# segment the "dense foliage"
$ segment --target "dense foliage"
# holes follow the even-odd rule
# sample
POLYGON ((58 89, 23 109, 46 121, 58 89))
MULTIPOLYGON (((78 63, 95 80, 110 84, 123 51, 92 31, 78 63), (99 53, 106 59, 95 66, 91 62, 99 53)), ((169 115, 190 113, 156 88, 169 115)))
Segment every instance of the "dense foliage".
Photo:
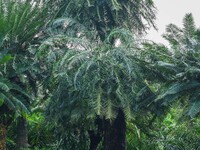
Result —
POLYGON ((183 20, 183 29, 171 23, 167 28, 163 36, 169 43, 169 47, 151 42, 145 42, 139 38, 152 26, 156 28, 154 23, 155 19, 156 9, 152 0, 31 0, 0 0, 0 123, 0 150, 11 149, 49 149, 78 150, 126 150, 156 150, 198 150, 200 146, 200 122, 199 118, 200 106, 200 73, 199 69, 200 51, 200 29, 196 28, 192 14, 186 14, 183 20))

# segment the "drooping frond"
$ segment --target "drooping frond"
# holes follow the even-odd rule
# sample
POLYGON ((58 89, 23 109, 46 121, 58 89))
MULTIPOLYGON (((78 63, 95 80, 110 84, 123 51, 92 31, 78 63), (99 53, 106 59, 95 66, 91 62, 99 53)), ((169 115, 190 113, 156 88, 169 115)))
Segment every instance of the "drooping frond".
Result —
MULTIPOLYGON (((80 47, 69 47, 66 42, 65 48, 66 50, 55 66, 55 70, 54 74, 57 80, 56 90, 54 91, 53 96, 48 107, 48 115, 52 118, 56 119, 56 122, 64 117, 70 119, 72 123, 79 120, 84 116, 80 115, 84 113, 86 119, 93 119, 97 116, 104 117, 107 119, 114 119, 117 115, 118 109, 122 109, 126 114, 127 118, 131 118, 132 112, 137 111, 141 109, 145 110, 148 104, 152 103, 155 96, 151 89, 145 84, 143 76, 139 73, 144 68, 145 62, 141 66, 138 55, 139 54, 137 45, 134 43, 134 39, 131 33, 123 29, 116 29, 106 38, 105 42, 98 45, 89 41, 78 39, 80 47), (120 44, 116 45, 114 41, 120 39, 120 44), (60 115, 56 117, 55 116, 59 110, 60 115), (80 49, 82 44, 85 49, 80 49), (141 91, 145 86, 145 90, 141 91)), ((72 41, 77 38, 69 37, 72 41)), ((77 41, 74 41, 75 44, 77 41)))
POLYGON ((17 85, 12 83, 8 80, 1 78, 0 79, 0 98, 3 103, 4 104, 12 111, 18 114, 21 114, 21 112, 29 113, 30 111, 28 107, 27 106, 28 103, 31 103, 29 102, 33 100, 32 99, 28 93, 27 93, 23 90, 17 85))

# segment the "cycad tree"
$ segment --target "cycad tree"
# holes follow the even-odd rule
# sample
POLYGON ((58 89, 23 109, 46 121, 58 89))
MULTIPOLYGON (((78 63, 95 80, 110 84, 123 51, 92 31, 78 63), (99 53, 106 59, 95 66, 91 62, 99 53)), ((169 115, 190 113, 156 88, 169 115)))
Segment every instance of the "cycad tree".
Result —
MULTIPOLYGON (((39 52, 38 57, 47 58, 50 63, 55 65, 50 65, 53 69, 54 87, 56 87, 48 107, 48 118, 52 120, 59 129, 57 130, 65 130, 65 128, 72 128, 79 123, 84 124, 90 124, 84 129, 88 130, 91 142, 90 149, 96 149, 102 137, 104 140, 104 149, 125 149, 125 135, 126 125, 125 118, 130 118, 133 112, 145 108, 148 110, 147 106, 150 104, 155 97, 155 95, 145 82, 144 76, 142 74, 143 70, 147 67, 145 61, 141 61, 139 56, 140 54, 138 46, 137 48, 137 43, 130 32, 124 29, 117 29, 112 31, 105 40, 101 45, 87 37, 87 32, 85 33, 79 29, 79 34, 66 34, 71 32, 69 19, 66 20, 62 19, 63 26, 65 24, 65 20, 69 26, 69 30, 67 33, 63 32, 47 39, 41 46, 39 52), (94 124, 99 120, 97 124, 98 129, 95 129, 94 124), (120 43, 116 43, 117 39, 120 43)), ((81 147, 72 147, 76 149, 81 147)), ((61 20, 57 20, 57 24, 61 20)), ((70 146, 66 148, 72 149, 70 146)), ((50 30, 51 34, 54 31, 50 30)), ((81 29, 82 25, 78 27, 81 29)))
MULTIPOLYGON (((0 143, 0 149, 2 149, 2 150, 6 148, 6 144, 5 140, 6 136, 6 131, 5 122, 9 122, 9 120, 10 116, 6 115, 7 116, 2 116, 5 115, 4 112, 4 111, 8 112, 9 110, 2 105, 4 105, 4 101, 3 96, 4 98, 4 93, 7 93, 9 90, 8 86, 5 81, 4 82, 2 78, 1 77, 0 84, 0 105, 1 111, 0 109, 1 114, 0 123, 0 138, 1 136, 0 143), (6 121, 4 118, 6 117, 6 121)), ((1 56, 0 62, 0 66, 2 65, 11 59, 11 57, 7 55, 8 56, 1 56)))
MULTIPOLYGON (((30 2, 29 0, 0 0, 0 11, 1 9, 0 18, 0 56, 3 61, 9 58, 9 60, 0 66, 0 97, 1 105, 0 114, 2 127, 7 127, 10 121, 6 120, 10 118, 6 116, 20 116, 23 118, 25 114, 29 112, 29 108, 32 98, 33 94, 33 90, 35 86, 35 69, 33 63, 33 58, 34 54, 27 49, 36 34, 39 32, 40 28, 46 24, 48 17, 47 5, 42 4, 41 1, 33 2, 35 1, 30 2)), ((19 148, 25 146, 27 147, 27 141, 20 142, 19 139, 18 144, 19 148)), ((26 131, 21 130, 18 134, 22 134, 26 131)), ((5 135, 3 139, 5 142, 5 135)))
MULTIPOLYGON (((130 1, 132 0, 120 1, 112 0, 106 1, 98 0, 92 1, 88 0, 62 1, 62 8, 56 17, 62 17, 63 21, 60 20, 53 24, 54 29, 62 32, 52 36, 43 43, 40 50, 39 58, 43 55, 47 57, 50 63, 44 67, 49 67, 55 69, 52 73, 53 76, 54 92, 49 104, 48 111, 49 118, 56 119, 54 120, 61 130, 66 126, 71 127, 76 121, 81 119, 85 120, 93 120, 100 118, 101 123, 97 125, 100 129, 89 131, 89 135, 91 140, 91 145, 90 149, 96 149, 99 142, 99 137, 104 136, 105 149, 125 149, 125 113, 128 117, 132 109, 133 103, 136 103, 136 93, 150 91, 145 84, 141 74, 139 73, 142 68, 140 63, 136 59, 137 53, 135 41, 131 40, 132 36, 127 30, 141 33, 146 30, 149 26, 154 26, 155 12, 153 1, 149 0, 130 1), (61 31, 66 29, 71 25, 68 21, 66 23, 64 17, 71 18, 82 25, 75 29, 70 29, 71 34, 61 31), (118 38, 121 43, 118 47, 115 43, 118 38), (124 30, 115 30, 115 28, 123 28, 128 29, 124 30), (82 26, 86 32, 82 33, 82 26), (103 129, 101 129, 100 124, 103 124, 103 129), (54 64, 58 59, 59 63, 54 64), (120 132, 116 135, 116 130, 120 132), (112 139, 113 135, 117 139, 112 139), (118 129, 116 125, 120 125, 118 129)), ((138 109, 138 105, 133 106, 138 109)))

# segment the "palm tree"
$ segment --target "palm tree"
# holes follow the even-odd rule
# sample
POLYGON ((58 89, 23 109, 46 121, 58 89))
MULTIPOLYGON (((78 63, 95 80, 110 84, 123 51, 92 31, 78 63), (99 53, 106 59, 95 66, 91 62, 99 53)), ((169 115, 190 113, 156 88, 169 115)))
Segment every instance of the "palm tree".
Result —
MULTIPOLYGON (((45 42, 46 46, 43 43, 42 49, 46 49, 46 52, 52 54, 47 57, 50 61, 47 66, 56 70, 53 75, 57 74, 57 67, 53 63, 62 58, 59 57, 66 54, 66 58, 63 59, 63 63, 56 63, 64 66, 63 71, 69 71, 71 81, 54 77, 53 85, 57 87, 57 89, 49 105, 48 111, 53 107, 59 106, 59 102, 54 103, 54 99, 59 99, 61 92, 69 93, 61 85, 74 89, 72 93, 75 99, 79 100, 84 97, 84 93, 77 95, 76 90, 77 88, 75 84, 71 84, 75 77, 77 78, 75 74, 79 75, 77 71, 81 71, 87 68, 75 68, 78 70, 68 70, 68 57, 71 56, 78 57, 77 61, 83 58, 86 62, 83 64, 87 65, 87 61, 92 64, 97 63, 99 68, 101 71, 105 66, 105 76, 101 72, 99 75, 106 88, 102 90, 103 83, 98 83, 96 90, 92 89, 93 84, 89 81, 90 86, 86 84, 86 80, 78 81, 77 79, 77 83, 84 82, 84 86, 90 88, 88 91, 90 95, 92 102, 97 93, 100 93, 99 97, 105 97, 103 98, 108 100, 104 102, 104 109, 94 115, 90 115, 98 119, 100 114, 100 120, 111 120, 115 118, 122 118, 122 137, 114 140, 119 140, 121 145, 117 148, 125 149, 125 123, 124 110, 129 110, 128 103, 120 105, 118 104, 123 98, 118 87, 122 88, 124 86, 117 84, 124 84, 128 81, 128 75, 133 76, 131 69, 132 66, 128 64, 133 60, 124 56, 117 56, 122 54, 129 55, 128 48, 125 46, 123 50, 127 49, 127 53, 121 51, 117 54, 118 50, 112 51, 112 49, 118 49, 114 46, 115 41, 121 33, 116 32, 110 33, 115 28, 127 28, 136 33, 142 33, 151 26, 155 27, 154 23, 155 17, 155 8, 152 0, 129 1, 131 0, 121 1, 111 0, 107 1, 97 0, 93 1, 87 0, 82 1, 78 0, 72 1, 61 1, 62 5, 62 9, 58 12, 57 17, 63 17, 55 22, 53 26, 57 30, 64 30, 70 26, 68 22, 63 21, 65 17, 75 19, 81 26, 81 30, 83 29, 90 32, 84 32, 83 36, 78 26, 75 30, 70 30, 70 34, 65 32, 57 34, 45 42), (111 61, 105 62, 102 64, 95 61, 99 60, 101 55, 120 66, 130 70, 127 74, 122 71, 118 77, 114 71, 110 74, 109 66, 114 67, 111 61), (118 89, 118 96, 122 98, 121 100, 114 94, 112 92, 118 89), (127 78, 123 83, 120 78, 123 73, 125 78, 127 78), (105 43, 107 39, 110 39, 109 43, 105 43), (106 108, 110 110, 105 114, 106 108), (72 51, 67 52, 70 49, 75 49, 72 51), (124 61, 122 64, 117 61, 124 61), (90 60, 85 60, 88 56, 90 60), (119 60, 114 57, 120 57, 119 60), (106 99, 106 93, 109 95, 106 99), (109 87, 110 83, 114 84, 109 87), (88 35, 92 30, 92 34, 88 35), (104 55, 104 52, 109 55, 104 55), (59 27, 60 24, 65 23, 59 27), (82 51, 78 50, 82 48, 82 51), (90 40, 92 36, 92 41, 90 40), (93 43, 92 45, 88 43, 93 43), (66 81, 66 83, 62 82, 66 81), (116 105, 114 101, 116 101, 116 105)), ((99 142, 99 136, 104 132, 99 130, 96 136, 94 130, 89 133, 94 142, 91 141, 91 144, 96 148, 99 142), (96 143, 94 146, 92 143, 96 143)), ((116 149, 116 145, 114 145, 114 141, 109 143, 107 142, 111 140, 110 135, 114 133, 114 129, 112 133, 105 134, 105 149, 116 149)), ((115 127, 117 123, 112 123, 115 121, 103 121, 106 127, 103 129, 111 129, 115 127)), ((69 103, 68 107, 67 104, 64 100, 62 96, 59 101, 63 103, 67 107, 73 108, 69 103)), ((78 107, 75 110, 82 112, 82 108, 78 107)), ((142 89, 145 85, 141 79, 141 87, 142 89)), ((90 103, 85 103, 88 109, 90 109, 90 103)), ((127 35, 123 37, 131 37, 129 33, 125 32, 127 35)), ((58 111, 54 111, 54 113, 50 113, 52 117, 58 111)), ((97 101, 93 101, 94 105, 98 105, 97 101)), ((132 42, 126 38, 124 38, 129 41, 128 46, 132 42)), ((45 56, 45 51, 41 54, 45 56)), ((102 108, 100 104, 97 107, 102 108)), ((63 72, 59 72, 59 74, 63 74, 63 72)), ((101 128, 99 124, 97 128, 101 128)), ((125 94, 128 94, 127 90, 125 94)), ((105 59, 101 61, 106 61, 105 59)), ((80 107, 82 103, 80 102, 80 107)), ((55 121, 59 123, 60 121, 55 121)))
MULTIPOLYGON (((16 116, 24 118, 29 111, 29 107, 32 100, 33 94, 33 89, 35 86, 35 74, 33 62, 33 52, 28 51, 28 47, 35 35, 39 32, 40 28, 44 26, 49 18, 48 17, 48 10, 46 5, 42 5, 39 1, 31 3, 29 0, 0 0, 0 11, 1 9, 0 18, 0 40, 1 38, 0 47, 0 56, 5 58, 9 58, 9 61, 1 65, 0 78, 1 88, 0 92, 1 106, 1 119, 4 120, 1 127, 7 127, 10 123, 10 116, 16 116)), ((22 147, 27 148, 27 143, 26 130, 23 125, 26 122, 20 123, 19 122, 19 126, 22 125, 23 127, 18 133, 24 133, 25 131, 24 137, 20 138, 22 141, 21 143, 19 139, 17 143, 18 148, 22 147)), ((5 141, 5 136, 3 136, 3 141, 5 141)), ((25 119, 18 119, 23 120, 25 119)))
MULTIPOLYGON (((0 138, 1 136, 0 143, 0 149, 6 149, 6 140, 5 142, 6 136, 6 132, 5 119, 3 119, 2 114, 0 117, 0 138)), ((1 114, 3 113, 6 111, 9 111, 8 108, 3 106, 4 104, 4 99, 2 98, 4 94, 2 93, 10 91, 9 90, 9 89, 6 83, 2 81, 2 79, 1 77, 0 84, 0 106, 1 114)), ((0 66, 1 65, 5 63, 11 59, 11 56, 5 55, 6 56, 1 56, 0 62, 0 66)), ((9 122, 9 119, 7 119, 11 117, 7 115, 6 117, 5 115, 6 119, 7 117, 6 122, 9 122)))
MULTIPOLYGON (((105 79, 105 85, 107 89, 101 89, 103 85, 97 85, 98 89, 94 90, 94 87, 86 85, 86 80, 78 81, 77 82, 84 82, 85 86, 89 88, 87 94, 93 95, 91 99, 93 100, 97 93, 103 92, 100 97, 103 95, 104 99, 107 92, 112 95, 107 97, 108 101, 105 101, 104 108, 100 113, 101 120, 111 120, 115 118, 122 118, 122 128, 125 128, 125 119, 124 115, 125 107, 128 111, 128 102, 123 106, 118 106, 120 99, 113 100, 112 94, 117 97, 113 92, 113 90, 117 90, 118 85, 121 89, 122 85, 117 84, 123 84, 128 81, 128 75, 133 76, 131 74, 135 71, 130 71, 133 64, 129 65, 131 61, 136 62, 126 56, 118 56, 123 54, 129 55, 129 48, 124 45, 124 49, 122 47, 118 48, 123 50, 116 54, 118 50, 112 51, 112 49, 117 49, 114 44, 121 32, 110 32, 117 27, 130 29, 132 31, 142 33, 151 26, 155 27, 154 23, 155 17, 155 8, 152 0, 129 1, 131 0, 121 1, 111 0, 107 1, 97 0, 93 1, 87 0, 82 1, 78 0, 72 1, 61 1, 62 5, 61 9, 56 16, 62 18, 57 20, 53 24, 53 29, 59 32, 54 35, 50 34, 50 38, 42 44, 40 51, 39 57, 46 58, 42 56, 47 56, 49 63, 44 65, 56 71, 52 73, 54 77, 53 88, 57 87, 50 102, 48 110, 52 118, 57 112, 56 107, 66 103, 65 107, 73 108, 70 103, 69 105, 64 101, 61 93, 68 93, 63 86, 65 86, 74 89, 71 96, 73 95, 75 99, 79 100, 83 98, 84 94, 77 95, 77 88, 75 84, 72 84, 76 78, 75 74, 79 75, 77 71, 81 71, 87 68, 72 67, 78 70, 68 70, 69 66, 66 65, 71 63, 66 61, 71 57, 77 57, 77 61, 86 61, 82 67, 86 67, 87 61, 91 63, 91 65, 101 58, 100 56, 102 55, 109 60, 115 62, 117 67, 118 65, 126 69, 130 69, 128 73, 122 72, 120 76, 124 73, 124 77, 127 78, 123 83, 118 79, 113 70, 113 76, 108 72, 110 71, 109 67, 114 67, 112 63, 108 61, 108 66, 106 66, 106 61, 102 65, 100 62, 97 66, 101 71, 105 66, 105 76, 101 73, 102 83, 105 79), (63 29, 69 29, 68 27, 71 27, 71 22, 74 26, 74 22, 78 22, 81 27, 79 26, 75 29, 70 29, 70 35, 68 31, 61 33, 63 29), (70 74, 70 82, 57 76, 62 74, 70 74), (57 71, 59 65, 63 65, 63 71, 57 71), (61 58, 63 63, 54 63, 61 58), (105 113, 106 109, 105 108, 109 109, 112 112, 105 113), (70 24, 68 18, 73 18, 73 23, 70 20, 70 24), (66 58, 62 59, 61 56, 66 55, 66 58), (108 87, 112 83, 115 87, 108 87), (119 57, 119 60, 115 60, 114 57, 119 57), (109 43, 106 43, 107 39, 110 39, 109 43), (83 27, 86 32, 82 33, 83 27), (119 61, 124 61, 121 65, 119 61), (115 100, 118 104, 113 104, 115 100), (124 52, 126 48, 128 52, 124 52), (55 102, 56 98, 59 102, 55 102), (118 112, 121 117, 118 117, 118 112), (64 73, 66 70, 69 72, 64 73), (66 17, 68 21, 65 21, 66 17), (86 58, 90 59, 92 60, 87 60, 86 58), (55 113, 51 113, 52 110, 55 113), (92 32, 92 34, 87 34, 92 32)), ((121 144, 118 148, 125 147, 125 130, 122 129, 122 138, 121 144)), ((124 31, 127 35, 123 34, 122 42, 125 38, 130 46, 132 41, 125 37, 127 36, 132 39, 129 33, 124 31)), ((111 122, 106 121, 107 127, 104 129, 114 128, 111 122)), ((90 134, 90 136, 99 141, 98 137, 100 133, 96 135, 90 134)), ((99 113, 96 113, 90 116, 97 118, 99 117, 99 113)), ((114 146, 113 142, 104 144, 109 149, 108 145, 114 146)), ((141 79, 141 87, 136 90, 143 88, 145 85, 141 79)), ((91 103, 85 103, 85 104, 89 110, 91 103)), ((75 110, 82 112, 82 108, 77 107, 75 110)), ((56 120, 57 123, 62 122, 61 120, 56 120)), ((106 142, 110 140, 105 137, 106 142)), ((121 102, 124 97, 121 95, 121 102)), ((99 104, 94 101, 95 105, 99 104)), ((110 132, 107 136, 111 136, 110 132)), ((94 85, 89 82, 88 84, 94 85)), ((103 107, 98 105, 99 108, 103 107)), ((80 107, 82 103, 80 102, 80 107)), ((61 117, 62 113, 60 113, 61 117)))
POLYGON ((87 128, 91 142, 90 149, 96 149, 102 137, 104 140, 104 149, 125 149, 125 135, 126 125, 125 118, 129 118, 134 110, 146 108, 147 105, 150 104, 155 96, 148 86, 145 82, 143 76, 139 73, 146 67, 147 63, 140 61, 137 56, 139 53, 139 49, 136 44, 131 33, 123 29, 119 29, 113 30, 103 43, 99 44, 87 38, 87 31, 83 30, 79 30, 78 32, 73 32, 70 25, 73 24, 73 27, 85 27, 80 25, 74 25, 74 20, 68 19, 57 19, 51 29, 56 29, 56 35, 48 39, 41 45, 39 57, 48 58, 48 60, 53 66, 54 89, 56 87, 48 107, 48 115, 52 122, 55 122, 57 126, 64 128, 69 128, 81 123, 86 122, 94 124, 97 123, 98 128, 97 134, 94 133, 95 128, 91 125, 87 128), (64 26, 67 22, 69 29, 65 28, 65 33, 62 29, 62 35, 58 33, 58 29, 53 27, 58 26, 58 22, 60 22, 60 29, 62 22, 64 26), (121 45, 116 44, 115 39, 121 40, 121 45), (145 99, 147 101, 141 101, 145 99))

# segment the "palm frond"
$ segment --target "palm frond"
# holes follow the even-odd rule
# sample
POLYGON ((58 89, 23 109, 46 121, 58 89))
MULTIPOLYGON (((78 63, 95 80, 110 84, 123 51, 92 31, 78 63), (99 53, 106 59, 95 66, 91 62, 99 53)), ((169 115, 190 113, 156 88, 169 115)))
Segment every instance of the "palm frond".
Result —
POLYGON ((43 7, 39 7, 39 2, 33 3, 36 5, 34 5, 28 0, 23 1, 19 0, 12 0, 4 1, 6 0, 1 0, 0 3, 1 14, 0 15, 0 22, 1 30, 0 28, 1 35, 1 39, 3 39, 5 44, 7 47, 11 45, 11 43, 14 44, 18 43, 19 45, 29 41, 30 42, 31 40, 40 29, 41 27, 45 25, 48 18, 47 6, 46 8, 45 4, 43 7))
POLYGON ((188 37, 193 37, 196 30, 195 22, 194 21, 193 17, 191 13, 187 14, 186 14, 183 20, 183 27, 184 35, 188 37))
MULTIPOLYGON (((55 66, 55 71, 54 73, 57 79, 57 89, 54 93, 48 108, 50 115, 55 114, 60 109, 61 116, 64 115, 64 116, 73 120, 80 120, 81 114, 87 114, 86 118, 93 118, 97 115, 111 120, 117 116, 117 112, 119 108, 126 112, 129 118, 131 114, 130 111, 133 110, 133 105, 138 105, 140 109, 146 109, 147 104, 151 103, 155 97, 151 97, 144 104, 143 100, 147 97, 140 97, 136 94, 146 85, 143 78, 139 73, 141 69, 142 65, 139 65, 137 56, 138 52, 137 44, 134 43, 134 39, 131 33, 126 30, 120 29, 114 29, 103 44, 92 46, 96 44, 91 42, 89 43, 85 40, 79 39, 80 43, 86 49, 81 49, 80 46, 75 48, 66 46, 67 50, 63 56, 59 58, 59 60, 55 66), (120 38, 122 42, 117 47, 112 41, 120 38), (51 104, 56 101, 56 104, 51 104), (69 112, 65 111, 69 109, 69 112)), ((146 96, 154 95, 153 92, 149 92, 149 88, 142 92, 147 94, 146 96)), ((72 41, 76 43, 73 39, 78 39, 75 37, 70 37, 72 41)))
POLYGON ((198 100, 193 103, 192 104, 191 108, 189 110, 188 115, 192 118, 196 116, 200 111, 200 101, 198 100))

